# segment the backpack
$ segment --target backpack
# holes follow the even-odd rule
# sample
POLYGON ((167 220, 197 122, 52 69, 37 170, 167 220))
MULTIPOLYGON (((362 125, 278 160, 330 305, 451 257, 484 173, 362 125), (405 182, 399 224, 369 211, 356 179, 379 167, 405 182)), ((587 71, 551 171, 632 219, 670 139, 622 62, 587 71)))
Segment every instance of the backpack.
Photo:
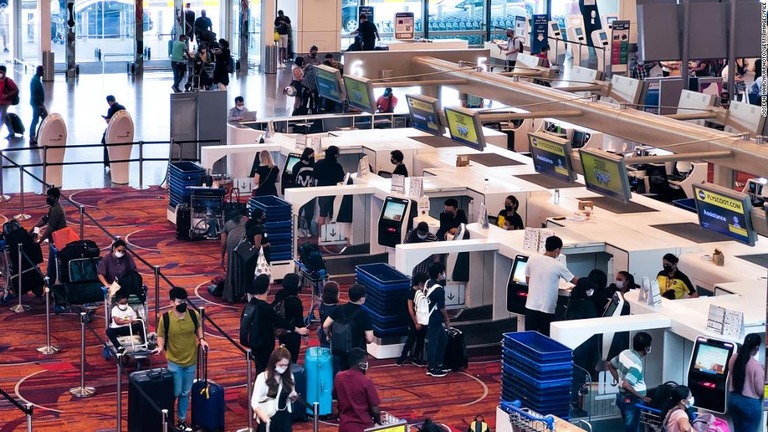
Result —
POLYGON ((298 250, 301 264, 311 273, 317 273, 321 271, 325 271, 326 267, 324 259, 317 244, 308 242, 300 246, 298 250))
MULTIPOLYGON (((285 298, 280 301, 273 304, 272 306, 277 316, 283 319, 286 319, 285 302, 285 298)), ((275 336, 280 337, 285 335, 289 331, 282 328, 275 328, 274 331, 275 336)))
POLYGON ((430 304, 429 297, 436 288, 440 286, 439 284, 435 284, 426 291, 417 291, 414 297, 414 305, 417 324, 428 325, 431 314, 433 313, 437 306, 431 307, 430 309, 430 304))
MULTIPOLYGON (((165 334, 163 350, 167 350, 169 336, 170 320, 170 315, 169 317, 170 312, 165 312, 162 316, 162 322, 164 330, 164 336, 165 334)), ((199 323, 198 319, 197 314, 194 310, 188 310, 189 314, 194 325, 195 333, 199 327, 199 323)))
POLYGON ((260 344, 259 324, 259 319, 258 302, 250 302, 246 304, 241 315, 239 331, 239 340, 241 345, 248 347, 252 349, 256 347, 260 344))
POLYGON ((716 417, 709 413, 703 413, 698 415, 696 419, 692 423, 692 431, 699 432, 730 432, 730 428, 727 421, 716 417))
POLYGON ((362 309, 361 307, 343 321, 334 321, 331 328, 331 336, 330 341, 332 352, 340 354, 348 354, 354 347, 354 318, 362 309))
POLYGON ((659 409, 663 409, 666 403, 669 399, 673 390, 679 385, 673 381, 668 381, 658 386, 653 393, 649 406, 653 408, 659 409))
POLYGON ((484 417, 481 415, 477 415, 474 419, 469 425, 468 432, 491 432, 491 431, 488 425, 484 420, 484 417))
POLYGON ((13 219, 3 224, 3 230, 4 234, 9 234, 17 230, 22 229, 21 225, 17 220, 13 219))

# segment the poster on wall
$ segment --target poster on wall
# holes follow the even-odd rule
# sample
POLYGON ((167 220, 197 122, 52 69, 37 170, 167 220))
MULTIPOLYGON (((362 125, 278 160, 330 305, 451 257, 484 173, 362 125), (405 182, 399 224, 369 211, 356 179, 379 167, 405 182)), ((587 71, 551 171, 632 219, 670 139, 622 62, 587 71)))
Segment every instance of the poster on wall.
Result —
POLYGON ((612 45, 611 50, 611 65, 624 65, 628 64, 629 48, 629 43, 630 21, 620 20, 613 21, 612 30, 612 36, 611 41, 612 45))
POLYGON ((372 6, 358 6, 358 17, 362 14, 366 14, 367 18, 368 16, 368 21, 371 22, 375 23, 374 16, 374 7, 372 6))
POLYGON ((516 36, 522 38, 524 42, 527 33, 526 18, 525 16, 515 16, 515 24, 514 28, 516 36))
POLYGON ((398 40, 412 40, 414 37, 414 32, 415 18, 413 12, 397 12, 395 16, 395 38, 398 40))
POLYGON ((545 14, 535 14, 532 19, 533 25, 530 37, 530 52, 533 54, 540 53, 543 46, 548 43, 548 16, 545 14))

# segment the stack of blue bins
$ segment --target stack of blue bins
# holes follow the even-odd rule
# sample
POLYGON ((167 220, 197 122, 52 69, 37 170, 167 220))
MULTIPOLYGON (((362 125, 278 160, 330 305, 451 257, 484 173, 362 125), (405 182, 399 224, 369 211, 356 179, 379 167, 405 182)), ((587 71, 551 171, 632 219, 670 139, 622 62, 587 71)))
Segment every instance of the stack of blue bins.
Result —
POLYGON ((356 266, 356 282, 366 287, 366 300, 362 307, 370 314, 375 336, 380 337, 393 337, 406 335, 409 316, 405 308, 405 299, 411 287, 410 278, 389 265, 381 263, 375 263, 356 266))
POLYGON ((293 260, 293 242, 292 205, 289 203, 275 196, 261 196, 251 198, 248 202, 248 209, 249 215, 255 208, 260 208, 265 212, 266 218, 265 226, 270 244, 270 257, 272 262, 281 261, 289 261, 293 260))
POLYGON ((184 161, 182 162, 171 162, 169 165, 169 204, 173 209, 179 204, 184 203, 189 204, 191 192, 186 188, 189 186, 200 186, 206 173, 204 168, 196 163, 184 161))
POLYGON ((573 351, 561 343, 534 331, 508 333, 503 334, 502 355, 502 401, 520 400, 524 406, 542 414, 550 414, 568 420, 570 407, 573 361, 573 351))

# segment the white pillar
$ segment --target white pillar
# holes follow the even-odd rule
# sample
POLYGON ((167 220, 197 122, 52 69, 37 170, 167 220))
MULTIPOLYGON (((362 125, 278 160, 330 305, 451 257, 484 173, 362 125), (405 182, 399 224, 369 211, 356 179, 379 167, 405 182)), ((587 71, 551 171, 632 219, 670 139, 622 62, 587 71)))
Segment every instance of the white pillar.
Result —
POLYGON ((261 5, 261 24, 260 41, 261 45, 260 49, 262 53, 262 60, 264 55, 264 47, 265 45, 274 43, 274 20, 277 15, 276 0, 262 0, 261 5))
POLYGON ((39 22, 38 34, 40 42, 40 52, 38 55, 38 64, 42 64, 42 53, 51 50, 51 8, 50 1, 38 1, 37 12, 39 18, 38 22, 39 22))

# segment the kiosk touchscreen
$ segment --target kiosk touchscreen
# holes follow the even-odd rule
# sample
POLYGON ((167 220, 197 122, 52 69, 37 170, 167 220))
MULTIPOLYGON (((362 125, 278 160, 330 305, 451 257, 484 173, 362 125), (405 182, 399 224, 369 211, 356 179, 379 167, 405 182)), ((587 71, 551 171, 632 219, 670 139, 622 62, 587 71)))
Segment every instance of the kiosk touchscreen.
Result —
POLYGON ((732 191, 722 187, 706 183, 693 185, 693 192, 700 226, 705 229, 715 231, 747 245, 754 246, 756 239, 756 234, 752 226, 751 215, 752 203, 749 195, 732 191))
POLYGON ((513 263, 508 282, 507 291, 507 311, 512 313, 525 314, 525 308, 528 292, 528 286, 526 282, 525 271, 529 257, 522 255, 517 255, 513 263))
POLYGON ((576 177, 571 165, 571 146, 569 141, 546 133, 537 132, 528 134, 531 154, 535 171, 562 181, 570 183, 574 182, 576 177))
POLYGON ((589 140, 591 136, 589 133, 583 131, 575 130, 574 129, 573 134, 571 141, 571 147, 577 149, 585 146, 589 140))
POLYGON ((376 113, 376 105, 370 80, 366 78, 357 76, 345 75, 344 74, 343 79, 346 91, 348 103, 352 107, 372 114, 376 113))
POLYGON ((727 378, 730 371, 728 367, 730 358, 734 354, 736 347, 734 343, 698 336, 693 349, 688 372, 688 386, 695 400, 695 407, 718 413, 725 413, 727 405, 727 378))
POLYGON ((404 241, 410 221, 412 220, 411 214, 415 207, 411 205, 411 200, 407 199, 388 196, 384 202, 379 219, 378 226, 378 244, 387 247, 394 247, 404 241))
POLYGON ((439 118, 439 102, 437 99, 417 94, 408 94, 406 98, 413 128, 425 132, 441 137, 444 133, 444 129, 439 118))
MULTIPOLYGON (((294 176, 293 169, 296 164, 300 159, 301 155, 297 153, 289 153, 286 159, 281 175, 281 190, 284 195, 285 191, 285 188, 293 186, 293 180, 294 176)), ((254 161, 254 166, 258 166, 256 161, 254 161)), ((258 153, 256 157, 258 160, 258 153)))
POLYGON ((317 89, 319 96, 340 103, 344 102, 340 85, 341 77, 339 70, 330 66, 322 65, 315 65, 317 89))
POLYGON ((600 150, 587 148, 581 148, 579 151, 583 171, 584 179, 587 189, 621 201, 627 203, 631 198, 631 192, 629 182, 623 157, 600 150))
POLYGON ((485 141, 482 130, 479 114, 475 111, 461 108, 452 107, 450 108, 445 108, 445 113, 447 124, 452 140, 482 152, 485 148, 485 141))

